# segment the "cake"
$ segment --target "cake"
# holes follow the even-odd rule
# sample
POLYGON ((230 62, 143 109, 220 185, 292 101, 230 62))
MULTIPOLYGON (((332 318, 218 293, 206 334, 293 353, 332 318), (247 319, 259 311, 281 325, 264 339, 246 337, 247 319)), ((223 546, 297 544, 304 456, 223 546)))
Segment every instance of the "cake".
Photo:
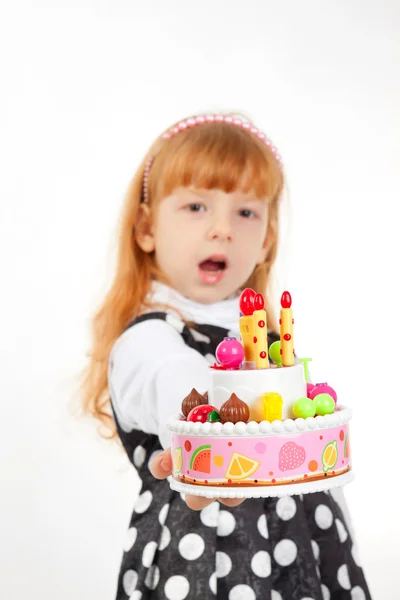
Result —
POLYGON ((311 359, 295 358, 293 336, 294 322, 289 291, 282 294, 280 317, 280 339, 268 347, 267 320, 263 296, 246 287, 239 298, 241 340, 229 337, 222 339, 216 351, 217 363, 210 367, 209 389, 204 392, 192 389, 182 401, 182 413, 167 424, 171 434, 171 449, 173 460, 173 471, 170 481, 171 488, 182 493, 212 497, 233 498, 279 496, 315 492, 343 485, 353 479, 349 447, 349 422, 352 415, 351 410, 339 403, 334 389, 327 382, 312 384, 309 380, 308 365, 311 359))

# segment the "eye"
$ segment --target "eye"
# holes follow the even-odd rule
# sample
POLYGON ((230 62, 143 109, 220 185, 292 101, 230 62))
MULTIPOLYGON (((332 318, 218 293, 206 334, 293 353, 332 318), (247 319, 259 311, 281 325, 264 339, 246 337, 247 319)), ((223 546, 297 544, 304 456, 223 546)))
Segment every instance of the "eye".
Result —
POLYGON ((205 206, 201 204, 197 203, 192 203, 186 206, 187 210, 188 210, 191 212, 200 212, 205 210, 205 206))
POLYGON ((249 209, 243 209, 239 211, 239 215, 245 218, 252 219, 257 217, 256 213, 253 211, 249 209))

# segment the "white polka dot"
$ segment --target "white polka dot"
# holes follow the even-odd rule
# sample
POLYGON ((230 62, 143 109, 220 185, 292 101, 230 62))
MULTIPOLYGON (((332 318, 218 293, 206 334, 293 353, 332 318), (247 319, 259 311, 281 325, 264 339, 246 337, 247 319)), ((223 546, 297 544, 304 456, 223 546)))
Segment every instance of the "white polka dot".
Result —
POLYGON ((213 502, 205 508, 200 511, 200 519, 203 525, 210 527, 217 527, 218 523, 218 519, 219 509, 220 506, 218 502, 213 502))
POLYGON ((318 566, 315 566, 315 568, 318 578, 321 579, 321 577, 320 570, 318 566))
POLYGON ((339 538, 341 542, 345 542, 347 540, 348 534, 341 520, 339 519, 335 519, 335 521, 337 528, 339 536, 339 538))
POLYGON ((180 540, 178 548, 181 556, 187 560, 195 560, 199 558, 204 552, 205 544, 203 539, 199 534, 191 533, 186 535, 180 540))
POLYGON ((176 575, 169 578, 166 583, 164 589, 166 598, 169 600, 184 600, 188 595, 190 588, 189 582, 186 577, 180 575, 176 575))
POLYGON ((265 551, 258 551, 253 557, 251 561, 251 568, 254 573, 259 577, 268 577, 271 573, 271 559, 269 553, 265 551))
POLYGON ((216 577, 220 578, 227 576, 230 572, 232 568, 232 562, 229 556, 225 552, 217 551, 216 554, 216 577))
POLYGON ((271 590, 271 600, 283 600, 281 594, 278 592, 274 590, 271 590))
POLYGON ((366 598, 365 594, 363 590, 360 586, 355 586, 351 591, 351 596, 352 600, 366 600, 366 598))
POLYGON ((210 577, 209 582, 209 586, 213 594, 216 595, 217 591, 217 579, 215 571, 210 577))
POLYGON ((346 564, 343 564, 338 570, 337 574, 337 578, 339 583, 341 587, 347 590, 350 590, 351 586, 349 576, 348 569, 346 564))
POLYGON ((141 600, 142 596, 142 592, 137 590, 136 591, 135 590, 131 596, 130 596, 129 600, 141 600))
POLYGON ((276 544, 274 551, 274 557, 277 563, 282 566, 287 566, 294 562, 296 558, 297 554, 297 546, 292 540, 288 539, 284 539, 276 544))
POLYGON ((153 498, 152 493, 148 490, 139 496, 136 502, 135 507, 135 512, 140 514, 146 512, 149 507, 151 503, 153 498))
POLYGON ((155 541, 151 541, 146 544, 146 545, 143 550, 142 557, 142 562, 145 567, 148 568, 153 564, 154 556, 157 549, 157 544, 155 541))
POLYGON ((124 575, 122 581, 123 586, 125 593, 129 596, 134 592, 138 579, 138 574, 133 570, 129 570, 124 573, 124 575))
POLYGON ((351 551, 352 556, 354 561, 357 566, 361 566, 357 548, 355 544, 353 544, 351 551))
POLYGON ((315 520, 318 526, 322 529, 328 529, 332 525, 333 521, 333 516, 332 512, 329 507, 321 503, 315 510, 315 520))
POLYGON ((127 552, 133 547, 137 538, 137 529, 134 527, 132 527, 127 531, 124 544, 124 551, 127 552))
POLYGON ((157 587, 160 577, 160 571, 158 566, 156 565, 152 565, 148 571, 145 580, 145 584, 149 589, 153 590, 157 587))
POLYGON ((231 534, 234 530, 236 525, 236 520, 232 514, 224 510, 220 510, 219 513, 218 523, 217 530, 217 536, 227 536, 231 534))
POLYGON ((146 456, 146 450, 140 445, 135 448, 133 455, 133 459, 134 465, 138 468, 140 468, 143 464, 145 460, 146 456))
POLYGON ((162 551, 168 546, 171 540, 171 534, 169 529, 167 526, 163 526, 160 538, 159 545, 159 550, 162 551))
POLYGON ((305 597, 301 598, 301 600, 314 600, 314 598, 310 597, 305 597))
POLYGON ((278 515, 282 520, 286 521, 291 519, 295 514, 297 509, 295 500, 291 496, 287 496, 279 499, 276 506, 276 511, 278 515))
POLYGON ((257 524, 257 527, 260 534, 263 538, 268 539, 269 535, 268 530, 266 515, 264 514, 259 517, 257 524))
POLYGON ((312 539, 311 543, 314 556, 315 560, 318 561, 320 553, 320 550, 318 545, 316 541, 312 539))
POLYGON ((321 588, 323 599, 324 600, 330 600, 330 592, 326 585, 325 584, 321 584, 321 588))
POLYGON ((170 505, 168 503, 164 505, 160 511, 158 518, 160 524, 163 525, 164 525, 168 514, 170 505))
POLYGON ((229 597, 228 600, 255 600, 256 596, 252 588, 244 584, 240 584, 233 587, 229 593, 229 597))

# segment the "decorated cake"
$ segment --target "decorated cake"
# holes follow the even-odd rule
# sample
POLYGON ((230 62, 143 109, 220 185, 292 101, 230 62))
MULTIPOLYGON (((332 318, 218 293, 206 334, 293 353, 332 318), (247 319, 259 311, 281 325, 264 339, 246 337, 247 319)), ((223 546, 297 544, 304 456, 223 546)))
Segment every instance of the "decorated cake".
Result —
POLYGON ((349 443, 349 425, 351 410, 340 404, 334 388, 325 382, 313 384, 309 381, 309 358, 296 358, 293 341, 294 322, 290 292, 282 293, 280 317, 280 339, 268 346, 267 319, 264 297, 248 287, 240 295, 240 339, 225 337, 216 349, 217 363, 210 367, 210 388, 204 392, 192 389, 182 402, 182 414, 167 425, 172 433, 171 449, 173 460, 173 472, 170 482, 172 489, 184 493, 209 497, 260 497, 289 495, 319 491, 343 485, 352 479, 349 443))

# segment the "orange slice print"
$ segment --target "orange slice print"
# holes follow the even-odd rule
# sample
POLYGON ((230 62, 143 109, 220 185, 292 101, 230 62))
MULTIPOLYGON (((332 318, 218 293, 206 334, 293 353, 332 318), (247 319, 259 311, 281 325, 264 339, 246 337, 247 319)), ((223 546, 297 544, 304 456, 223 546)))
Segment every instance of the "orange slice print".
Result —
POLYGON ((225 478, 233 480, 239 480, 244 479, 252 475, 259 467, 261 463, 247 456, 242 455, 236 452, 235 451, 232 455, 228 468, 225 475, 225 478))

